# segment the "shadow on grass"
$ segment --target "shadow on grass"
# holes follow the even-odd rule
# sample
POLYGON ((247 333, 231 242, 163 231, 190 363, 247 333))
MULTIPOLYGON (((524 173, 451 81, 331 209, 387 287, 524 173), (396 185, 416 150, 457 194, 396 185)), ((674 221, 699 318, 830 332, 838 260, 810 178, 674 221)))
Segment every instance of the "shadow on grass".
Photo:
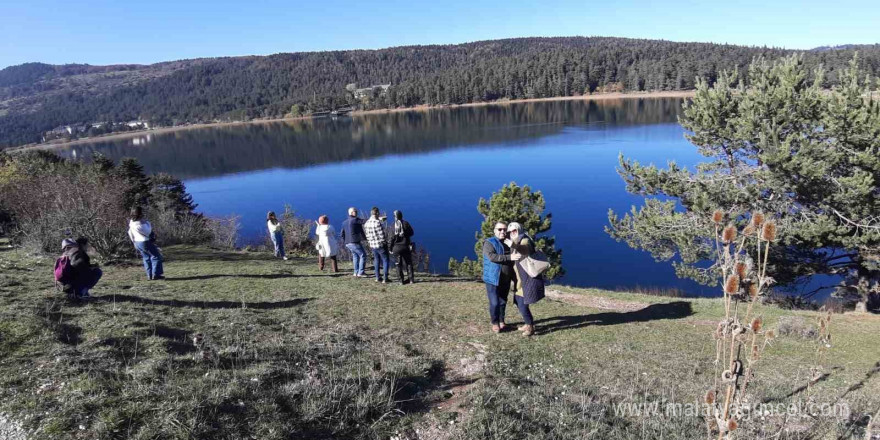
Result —
POLYGON ((444 276, 437 276, 431 277, 417 278, 417 283, 466 283, 470 282, 473 283, 477 283, 478 281, 477 279, 464 277, 444 276))
POLYGON ((137 357, 141 340, 151 336, 156 336, 165 339, 165 348, 168 353, 179 355, 192 353, 197 350, 192 343, 188 343, 188 337, 192 332, 187 330, 169 327, 161 325, 156 326, 136 331, 130 336, 124 336, 110 337, 100 341, 100 344, 112 348, 116 358, 123 362, 129 362, 137 357))
POLYGON ((78 345, 82 340, 82 328, 68 322, 72 319, 71 315, 64 313, 62 302, 58 300, 50 300, 45 303, 44 306, 38 309, 36 315, 44 320, 47 325, 55 334, 58 341, 67 345, 78 345))
POLYGON ((169 260, 182 261, 222 261, 226 262, 235 261, 268 261, 279 260, 270 253, 256 252, 233 252, 218 250, 190 248, 177 249, 171 248, 167 254, 169 260))
POLYGON ((625 324, 635 322, 643 322, 668 319, 679 319, 687 317, 694 313, 690 302, 681 301, 653 304, 640 310, 629 312, 608 312, 585 315, 567 316, 556 316, 535 321, 537 334, 547 334, 559 331, 576 329, 591 326, 599 326, 625 324))
POLYGON ((93 297, 93 301, 98 302, 125 302, 172 307, 188 307, 204 309, 225 309, 244 308, 265 310, 289 308, 303 304, 314 298, 297 298, 283 301, 273 302, 254 302, 232 301, 192 301, 176 300, 172 299, 168 300, 145 298, 133 295, 117 294, 115 295, 106 295, 98 297, 93 297))
POLYGON ((298 274, 211 274, 183 277, 170 277, 166 278, 166 281, 178 281, 201 280, 220 278, 242 278, 265 279, 299 278, 314 277, 319 277, 334 278, 344 276, 344 273, 332 273, 328 274, 306 274, 302 275, 298 274))

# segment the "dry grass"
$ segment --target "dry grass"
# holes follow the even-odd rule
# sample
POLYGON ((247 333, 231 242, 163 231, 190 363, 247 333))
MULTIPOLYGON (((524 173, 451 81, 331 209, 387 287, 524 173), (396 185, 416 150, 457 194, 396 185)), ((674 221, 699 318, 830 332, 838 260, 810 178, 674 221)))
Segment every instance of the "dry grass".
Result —
MULTIPOLYGON (((52 289, 51 259, 0 247, 0 413, 21 424, 37 439, 98 438, 395 438, 399 439, 558 438, 649 438, 690 439, 706 435, 702 417, 619 411, 625 405, 642 403, 689 403, 701 398, 711 377, 715 346, 707 338, 714 327, 694 324, 724 317, 722 302, 711 299, 681 300, 615 292, 565 288, 567 296, 534 305, 538 334, 529 340, 513 332, 496 335, 489 333, 483 285, 445 277, 418 276, 415 286, 383 285, 349 276, 346 263, 340 276, 319 272, 311 259, 276 260, 266 253, 223 252, 194 247, 167 247, 166 281, 148 282, 136 262, 105 268, 105 278, 92 293, 96 298, 86 305, 64 302, 52 289), (641 303, 640 308, 614 308, 618 304, 641 303)), ((835 343, 827 358, 830 375, 806 389, 817 342, 799 337, 780 336, 762 360, 767 366, 751 385, 757 399, 769 401, 844 401, 853 412, 850 418, 794 416, 777 438, 846 438, 864 435, 869 418, 880 407, 879 348, 880 317, 868 315, 834 316, 835 343)), ((817 314, 764 307, 755 310, 772 329, 782 317, 798 316, 813 322, 817 314)), ((514 307, 508 307, 508 322, 520 323, 514 307)))

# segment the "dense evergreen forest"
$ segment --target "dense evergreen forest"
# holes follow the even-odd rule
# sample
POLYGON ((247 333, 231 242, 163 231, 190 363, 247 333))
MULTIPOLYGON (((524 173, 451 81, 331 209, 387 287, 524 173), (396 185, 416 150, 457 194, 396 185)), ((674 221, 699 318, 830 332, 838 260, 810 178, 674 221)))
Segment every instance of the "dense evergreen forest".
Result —
MULTIPOLYGON (((564 37, 497 40, 455 45, 414 46, 372 50, 336 51, 177 61, 146 66, 109 66, 26 64, 0 70, 0 148, 40 141, 43 133, 61 125, 140 120, 162 125, 275 117, 301 114, 353 105, 365 109, 463 103, 507 99, 571 96, 610 91, 692 90, 697 77, 713 82, 721 70, 739 69, 741 76, 749 62, 756 57, 775 59, 796 51, 772 48, 598 37, 564 37), (357 95, 352 89, 391 83, 387 91, 378 88, 357 95)), ((836 85, 838 73, 858 51, 863 69, 875 76, 880 72, 880 44, 804 51, 803 62, 809 67, 825 66, 824 86, 836 85)))

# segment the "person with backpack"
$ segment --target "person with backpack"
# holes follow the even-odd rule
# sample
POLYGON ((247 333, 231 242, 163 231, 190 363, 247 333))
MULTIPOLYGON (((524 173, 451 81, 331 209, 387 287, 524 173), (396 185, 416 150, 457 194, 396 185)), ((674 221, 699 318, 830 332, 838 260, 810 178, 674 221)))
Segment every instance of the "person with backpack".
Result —
POLYGON ((388 246, 392 255, 396 258, 395 262, 401 286, 407 283, 404 277, 405 270, 408 274, 410 284, 415 283, 414 276, 414 270, 412 258, 412 248, 413 244, 411 238, 414 234, 412 226, 404 219, 401 211, 393 210, 394 224, 388 227, 388 231, 386 235, 388 238, 388 246))
POLYGON ((277 259, 279 257, 286 261, 289 259, 285 256, 284 244, 283 229, 281 224, 277 218, 274 211, 269 211, 267 214, 267 224, 270 236, 274 245, 274 254, 277 259))
POLYGON ((63 254, 56 260, 54 273, 56 282, 61 283, 62 291, 73 297, 80 299, 90 298, 90 289, 94 287, 103 275, 101 269, 91 263, 90 258, 86 251, 87 241, 84 237, 76 241, 69 239, 64 239, 61 245, 63 254))
POLYGON ((138 206, 132 209, 130 219, 128 234, 134 246, 141 255, 148 280, 165 280, 163 266, 163 258, 158 248, 155 243, 155 234, 149 221, 145 219, 142 208, 138 206))

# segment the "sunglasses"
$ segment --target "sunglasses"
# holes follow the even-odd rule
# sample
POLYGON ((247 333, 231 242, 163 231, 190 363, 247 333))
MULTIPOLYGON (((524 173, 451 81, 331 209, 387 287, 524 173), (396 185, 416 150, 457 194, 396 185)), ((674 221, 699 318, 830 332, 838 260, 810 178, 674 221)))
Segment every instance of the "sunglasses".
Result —
POLYGON ((502 232, 506 232, 508 230, 505 228, 496 228, 496 231, 502 232))

